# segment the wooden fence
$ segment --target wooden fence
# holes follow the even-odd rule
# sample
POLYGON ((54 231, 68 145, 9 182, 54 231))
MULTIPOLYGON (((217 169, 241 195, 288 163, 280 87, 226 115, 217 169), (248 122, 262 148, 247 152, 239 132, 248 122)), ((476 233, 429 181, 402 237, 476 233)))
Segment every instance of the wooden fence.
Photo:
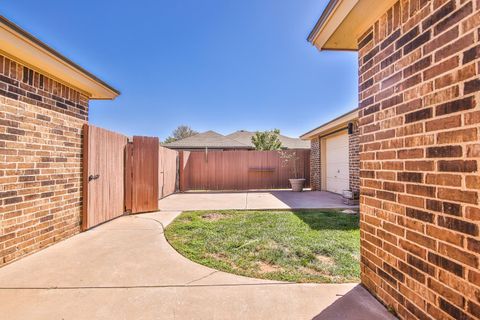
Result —
POLYGON ((83 172, 83 202, 82 229, 86 230, 92 227, 115 218, 124 214, 124 151, 128 141, 127 137, 120 134, 90 125, 84 125, 83 130, 84 137, 83 172))
POLYGON ((126 160, 127 174, 132 176, 127 179, 129 183, 126 187, 127 192, 131 192, 131 196, 127 194, 126 199, 128 199, 125 204, 126 210, 132 213, 149 212, 158 210, 159 188, 158 174, 159 170, 159 138, 133 136, 133 143, 128 145, 126 153, 126 160))
POLYGON ((84 139, 83 152, 83 198, 82 229, 86 230, 122 215, 126 212, 133 213, 149 212, 158 210, 158 200, 177 191, 178 152, 160 147, 158 138, 135 136, 130 144, 126 136, 90 125, 85 125, 83 129, 84 139))
MULTIPOLYGON (((293 164, 285 165, 283 160, 279 151, 215 151, 189 152, 185 151, 180 154, 180 191, 199 190, 241 190, 264 189, 273 189, 290 188, 289 179, 294 177, 294 168, 293 164)), ((294 152, 298 158, 296 165, 298 177, 306 179, 306 187, 310 186, 310 150, 288 150, 283 152, 290 154, 294 152)))
POLYGON ((306 178, 306 188, 310 183, 310 150, 266 151, 235 151, 179 152, 161 147, 158 138, 135 136, 130 144, 126 136, 90 125, 84 125, 83 182, 83 202, 82 230, 85 230, 122 215, 126 212, 137 213, 154 211, 158 210, 158 200, 177 191, 202 190, 240 190, 289 188, 289 178, 294 178, 297 171, 299 178, 306 178), (294 167, 293 162, 286 164, 280 153, 291 154, 295 153, 297 159, 294 167))
POLYGON ((133 213, 149 212, 158 210, 158 200, 171 194, 178 190, 177 184, 178 178, 178 152, 161 147, 158 138, 133 136, 133 142, 128 144, 125 153, 125 161, 126 165, 125 176, 126 185, 125 202, 126 211, 133 213))
POLYGON ((159 192, 160 198, 162 198, 172 194, 178 190, 179 164, 179 159, 178 152, 174 150, 168 149, 160 146, 159 151, 159 176, 158 180, 159 184, 159 192))

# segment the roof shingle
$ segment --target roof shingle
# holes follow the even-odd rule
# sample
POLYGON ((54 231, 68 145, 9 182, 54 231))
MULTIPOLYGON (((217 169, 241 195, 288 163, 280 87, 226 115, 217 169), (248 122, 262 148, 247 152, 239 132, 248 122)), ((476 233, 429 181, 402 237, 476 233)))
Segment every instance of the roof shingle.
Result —
POLYGON ((224 136, 214 131, 207 131, 190 137, 172 142, 164 145, 165 147, 175 149, 198 149, 202 148, 223 149, 251 149, 251 146, 245 144, 230 138, 224 136))
MULTIPOLYGON (((288 137, 280 134, 278 139, 282 142, 282 147, 288 149, 310 149, 310 142, 301 140, 302 139, 288 137)), ((254 147, 254 146, 251 140, 255 133, 256 132, 252 132, 244 130, 240 130, 226 136, 227 137, 238 141, 244 144, 254 147)))

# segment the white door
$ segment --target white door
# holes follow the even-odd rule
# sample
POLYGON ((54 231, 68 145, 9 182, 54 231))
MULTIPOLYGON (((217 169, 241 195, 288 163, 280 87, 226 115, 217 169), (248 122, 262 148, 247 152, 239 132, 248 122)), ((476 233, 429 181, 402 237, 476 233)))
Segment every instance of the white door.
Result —
POLYGON ((326 157, 325 155, 326 163, 326 177, 325 186, 328 191, 336 193, 342 193, 343 190, 349 190, 349 141, 347 132, 341 132, 343 133, 326 138, 325 145, 326 157))

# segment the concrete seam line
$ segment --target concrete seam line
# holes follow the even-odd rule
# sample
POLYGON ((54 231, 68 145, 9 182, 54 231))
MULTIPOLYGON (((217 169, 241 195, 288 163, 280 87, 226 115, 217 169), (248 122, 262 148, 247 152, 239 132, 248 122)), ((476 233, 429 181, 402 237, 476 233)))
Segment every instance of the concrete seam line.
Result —
POLYGON ((52 287, 0 287, 0 290, 70 290, 93 289, 144 289, 167 288, 184 288, 207 287, 224 287, 261 286, 285 286, 298 285, 313 286, 330 285, 332 284, 308 283, 285 283, 280 282, 276 283, 268 283, 246 284, 202 284, 194 285, 196 284, 188 285, 190 284, 168 285, 155 285, 121 286, 90 286, 52 287))

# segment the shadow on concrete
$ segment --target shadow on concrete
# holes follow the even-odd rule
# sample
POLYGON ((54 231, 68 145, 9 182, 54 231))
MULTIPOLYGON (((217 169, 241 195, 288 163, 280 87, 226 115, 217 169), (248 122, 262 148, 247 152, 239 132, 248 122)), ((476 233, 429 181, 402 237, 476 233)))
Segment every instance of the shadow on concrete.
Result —
POLYGON ((325 309, 319 314, 312 319, 315 320, 338 320, 342 319, 355 320, 395 320, 397 318, 387 311, 383 305, 379 302, 361 285, 358 285, 351 290, 325 309))
POLYGON ((350 206, 343 203, 343 199, 341 195, 335 194, 330 192, 320 191, 315 191, 293 192, 289 190, 277 190, 273 191, 269 191, 270 194, 282 202, 290 208, 295 209, 313 209, 336 208, 358 208, 355 206, 350 206))
POLYGON ((350 214, 342 213, 332 209, 326 209, 319 211, 293 211, 293 213, 309 226, 313 230, 359 230, 359 216, 356 214, 350 214))

